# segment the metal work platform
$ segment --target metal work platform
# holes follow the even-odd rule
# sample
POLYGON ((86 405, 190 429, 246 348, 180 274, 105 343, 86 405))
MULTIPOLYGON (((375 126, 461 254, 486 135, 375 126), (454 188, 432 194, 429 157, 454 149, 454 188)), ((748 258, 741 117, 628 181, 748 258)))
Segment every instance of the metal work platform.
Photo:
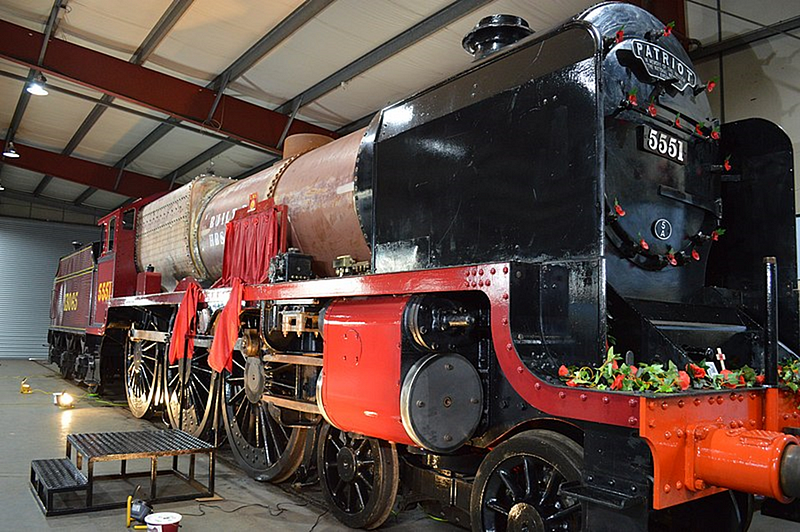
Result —
POLYGON ((215 449, 213 445, 179 430, 119 432, 74 434, 68 435, 66 445, 66 458, 35 460, 31 462, 31 489, 46 516, 93 511, 125 507, 126 501, 124 496, 112 501, 97 502, 95 488, 97 483, 108 481, 125 481, 139 477, 149 477, 149 495, 146 499, 152 503, 159 503, 213 496, 214 487, 215 449), (173 475, 192 490, 159 496, 157 482, 159 475, 173 475), (196 458, 198 454, 206 454, 208 458, 208 479, 205 485, 198 481, 195 474, 196 458), (95 475, 95 463, 120 461, 120 474, 95 475), (150 470, 128 473, 127 461, 150 458, 150 470), (59 508, 54 505, 54 494, 63 493, 85 491, 85 497, 65 499, 59 508), (158 471, 158 459, 172 457, 171 469, 158 471), (188 455, 188 472, 179 471, 179 456, 188 455), (86 475, 81 471, 86 461, 86 475), (75 463, 71 461, 75 451, 75 463))

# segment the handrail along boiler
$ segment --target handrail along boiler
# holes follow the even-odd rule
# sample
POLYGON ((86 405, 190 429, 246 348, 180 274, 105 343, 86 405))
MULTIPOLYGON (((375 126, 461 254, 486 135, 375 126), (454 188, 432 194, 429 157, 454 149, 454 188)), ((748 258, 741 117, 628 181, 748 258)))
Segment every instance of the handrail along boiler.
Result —
POLYGON ((163 407, 172 425, 205 437, 222 424, 239 464, 256 479, 279 482, 316 463, 323 492, 337 518, 351 527, 376 528, 398 504, 420 503, 427 511, 476 530, 651 530, 706 527, 710 519, 722 530, 745 530, 753 511, 753 493, 766 497, 763 511, 788 516, 800 491, 798 416, 793 395, 777 386, 776 361, 796 358, 798 342, 792 148, 781 128, 760 118, 721 124, 712 117, 704 85, 677 39, 655 17, 633 5, 604 2, 549 31, 532 35, 525 21, 505 15, 486 18, 463 41, 477 59, 469 70, 380 111, 366 128, 338 139, 290 138, 284 160, 240 182, 204 176, 161 197, 141 200, 101 219, 107 238, 62 260, 54 290, 51 358, 67 373, 94 384, 124 382, 132 412, 141 417, 163 407), (632 365, 714 363, 719 348, 730 367, 748 366, 766 374, 766 385, 662 394, 566 386, 557 376, 560 366, 601 367, 610 342, 632 365), (219 373, 208 368, 209 350, 230 323, 230 315, 240 320, 229 369, 219 373), (170 344, 192 339, 191 357, 169 360, 170 344), (241 308, 221 312, 238 294, 233 277, 244 278, 241 308), (93 281, 73 285, 88 270, 93 281))

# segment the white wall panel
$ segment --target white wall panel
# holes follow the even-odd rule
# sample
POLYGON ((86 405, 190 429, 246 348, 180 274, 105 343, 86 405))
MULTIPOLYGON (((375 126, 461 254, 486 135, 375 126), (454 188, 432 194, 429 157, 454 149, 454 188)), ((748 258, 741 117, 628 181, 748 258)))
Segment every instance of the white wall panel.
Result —
POLYGON ((60 257, 72 251, 71 241, 76 240, 86 243, 99 238, 99 229, 95 227, 51 223, 0 217, 0 317, 0 358, 47 358, 47 340, 52 282, 60 257))

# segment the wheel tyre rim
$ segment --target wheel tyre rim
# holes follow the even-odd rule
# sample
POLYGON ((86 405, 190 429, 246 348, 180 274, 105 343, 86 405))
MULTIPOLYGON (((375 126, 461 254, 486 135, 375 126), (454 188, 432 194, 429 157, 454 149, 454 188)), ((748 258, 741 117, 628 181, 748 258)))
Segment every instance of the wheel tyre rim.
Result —
POLYGON ((251 477, 261 481, 279 482, 291 476, 300 464, 302 459, 308 430, 284 427, 270 414, 268 404, 260 400, 254 402, 248 399, 245 384, 245 357, 238 351, 234 351, 231 373, 225 372, 223 388, 223 419, 234 456, 251 477))
POLYGON ((141 418, 151 413, 154 393, 157 386, 160 352, 157 342, 135 342, 129 341, 126 351, 126 370, 125 374, 126 382, 126 394, 130 410, 135 417, 141 418))
POLYGON ((355 437, 325 423, 320 434, 317 459, 322 490, 335 516, 346 525, 352 528, 361 528, 372 529, 381 525, 388 517, 393 509, 399 483, 399 466, 397 453, 393 445, 373 438, 355 437))
POLYGON ((197 350, 192 359, 184 358, 166 367, 164 383, 166 407, 171 428, 178 428, 196 437, 205 436, 211 428, 213 407, 215 400, 217 374, 210 369, 207 362, 208 350, 197 350))
POLYGON ((580 511, 580 503, 558 496, 558 488, 568 480, 555 465, 536 456, 524 455, 516 455, 503 460, 493 471, 484 489, 483 525, 485 530, 517 530, 524 522, 541 523, 543 528, 535 528, 530 530, 578 530, 570 527, 572 514, 580 511))

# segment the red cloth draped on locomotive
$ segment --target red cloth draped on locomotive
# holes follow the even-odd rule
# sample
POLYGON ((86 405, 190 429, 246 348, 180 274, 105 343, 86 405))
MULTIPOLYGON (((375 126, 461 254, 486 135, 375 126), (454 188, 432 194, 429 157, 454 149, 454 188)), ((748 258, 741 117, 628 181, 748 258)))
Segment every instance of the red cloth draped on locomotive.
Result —
POLYGON ((670 28, 634 5, 608 3, 596 6, 552 30, 533 35, 523 20, 505 15, 485 18, 462 43, 477 59, 469 70, 377 113, 368 127, 333 141, 315 136, 289 137, 283 161, 241 182, 204 176, 158 199, 144 200, 103 220, 120 243, 125 213, 135 213, 135 253, 117 250, 110 301, 96 308, 99 366, 121 366, 131 410, 139 417, 165 407, 172 425, 206 437, 225 426, 234 456, 248 475, 278 483, 311 466, 307 440, 314 433, 319 481, 336 517, 350 527, 377 528, 392 512, 400 485, 428 511, 475 530, 655 530, 715 526, 727 530, 745 530, 753 511, 753 494, 766 496, 762 512, 790 518, 800 489, 799 415, 794 394, 778 381, 777 366, 795 364, 800 329, 793 277, 796 267, 791 143, 778 126, 757 118, 721 125, 711 114, 704 85, 670 28), (706 377, 720 362, 718 352, 727 355, 720 370, 751 368, 761 386, 706 377))

